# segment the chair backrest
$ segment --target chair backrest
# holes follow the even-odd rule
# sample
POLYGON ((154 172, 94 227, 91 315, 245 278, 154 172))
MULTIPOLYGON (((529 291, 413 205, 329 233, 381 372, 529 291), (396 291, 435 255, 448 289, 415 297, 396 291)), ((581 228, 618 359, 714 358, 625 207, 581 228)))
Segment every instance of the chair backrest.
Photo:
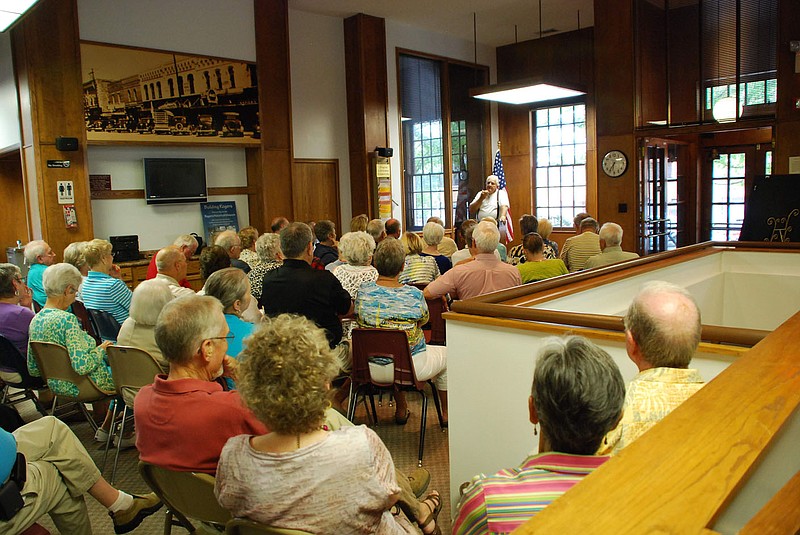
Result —
POLYGON ((353 330, 352 337, 353 360, 352 364, 351 379, 356 384, 376 383, 372 380, 369 369, 369 360, 376 358, 388 358, 392 360, 394 365, 394 384, 407 387, 414 387, 420 390, 424 389, 424 382, 417 381, 414 370, 406 331, 391 329, 357 328, 353 330))
POLYGON ((16 346, 5 337, 0 334, 0 368, 4 371, 17 373, 21 377, 21 382, 13 382, 7 378, 4 378, 3 382, 17 388, 42 388, 44 385, 41 379, 30 375, 27 368, 27 360, 19 351, 16 346))
POLYGON ((214 494, 214 488, 215 480, 213 476, 203 473, 174 471, 139 461, 139 471, 142 477, 148 485, 171 511, 191 519, 224 525, 231 519, 230 513, 219 505, 214 494))
POLYGON ((62 380, 70 382, 78 388, 79 393, 75 400, 86 403, 98 401, 115 393, 101 390, 88 376, 80 375, 72 368, 70 356, 67 349, 62 345, 46 342, 37 342, 31 341, 30 345, 40 371, 46 380, 62 380))
POLYGON ((102 341, 96 331, 93 323, 86 308, 82 302, 76 300, 72 303, 71 308, 72 313, 78 318, 82 329, 95 339, 98 344, 102 341))
POLYGON ((433 345, 446 345, 446 332, 445 321, 441 314, 449 310, 445 297, 442 296, 438 298, 426 300, 429 310, 431 330, 431 334, 429 343, 433 345))
POLYGON ((226 525, 226 529, 225 533, 228 535, 311 535, 309 532, 298 530, 282 528, 276 528, 264 525, 250 520, 236 518, 229 521, 226 525))
POLYGON ((156 360, 147 352, 139 348, 122 346, 110 346, 105 349, 111 369, 113 380, 118 392, 129 407, 133 407, 133 399, 140 388, 153 383, 155 375, 165 373, 156 360))
POLYGON ((87 307, 88 314, 96 333, 104 340, 108 340, 116 342, 119 331, 121 326, 111 314, 105 311, 97 309, 88 309, 87 307))

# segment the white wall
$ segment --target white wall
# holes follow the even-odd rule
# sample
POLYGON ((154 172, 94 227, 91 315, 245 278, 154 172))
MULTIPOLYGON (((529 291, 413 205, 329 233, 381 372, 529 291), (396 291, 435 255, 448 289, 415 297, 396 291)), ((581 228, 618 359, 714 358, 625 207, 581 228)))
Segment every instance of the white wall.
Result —
MULTIPOLYGON (((205 158, 208 187, 247 186, 245 155, 243 150, 235 147, 123 147, 95 146, 89 148, 88 166, 90 174, 111 174, 112 189, 144 189, 143 157, 166 158, 171 157, 188 158, 205 158)), ((193 232, 204 235, 199 203, 183 204, 149 205, 143 199, 93 200, 92 205, 95 237, 106 239, 110 236, 135 234, 139 236, 139 246, 141 250, 158 249, 172 242, 176 235, 193 232)), ((247 195, 228 196, 210 196, 208 201, 236 200, 240 228, 249 224, 247 195)))
POLYGON ((343 19, 290 10, 289 23, 291 74, 293 149, 295 158, 336 158, 339 162, 339 180, 340 206, 343 228, 340 233, 348 231, 351 217, 351 200, 347 114, 343 19))
POLYGON ((20 130, 18 102, 13 67, 10 32, 0 33, 0 154, 12 149, 16 149, 20 143, 20 130))

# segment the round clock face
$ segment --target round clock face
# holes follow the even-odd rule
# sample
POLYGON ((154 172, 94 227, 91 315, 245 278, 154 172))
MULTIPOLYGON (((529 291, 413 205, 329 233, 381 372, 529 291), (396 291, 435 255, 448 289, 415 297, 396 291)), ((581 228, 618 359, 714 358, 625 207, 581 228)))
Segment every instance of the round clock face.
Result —
POLYGON ((627 158, 624 153, 618 150, 613 150, 604 155, 602 162, 602 170, 609 176, 615 178, 624 174, 627 169, 628 163, 627 158))

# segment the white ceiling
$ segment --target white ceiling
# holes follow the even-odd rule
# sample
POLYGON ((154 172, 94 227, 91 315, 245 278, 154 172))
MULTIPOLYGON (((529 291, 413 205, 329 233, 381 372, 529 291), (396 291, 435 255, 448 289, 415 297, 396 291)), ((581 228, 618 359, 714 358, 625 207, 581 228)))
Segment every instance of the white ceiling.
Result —
MULTIPOLYGON (((515 24, 517 28, 517 41, 539 38, 539 0, 289 0, 289 7, 293 9, 343 18, 362 13, 391 20, 473 42, 473 12, 476 18, 477 39, 479 43, 495 47, 515 43, 515 24)), ((578 29, 578 12, 580 9, 580 28, 593 26, 593 0, 541 0, 542 20, 541 27, 545 35, 578 29), (557 31, 548 33, 552 28, 557 31)))

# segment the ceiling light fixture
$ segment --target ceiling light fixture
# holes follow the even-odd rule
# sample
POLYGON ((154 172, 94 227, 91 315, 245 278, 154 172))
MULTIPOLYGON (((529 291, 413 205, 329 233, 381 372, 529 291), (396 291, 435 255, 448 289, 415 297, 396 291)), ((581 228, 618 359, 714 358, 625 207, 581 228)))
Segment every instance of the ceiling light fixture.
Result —
POLYGON ((0 32, 4 32, 10 28, 19 18, 35 4, 39 0, 5 0, 0 7, 0 32))

